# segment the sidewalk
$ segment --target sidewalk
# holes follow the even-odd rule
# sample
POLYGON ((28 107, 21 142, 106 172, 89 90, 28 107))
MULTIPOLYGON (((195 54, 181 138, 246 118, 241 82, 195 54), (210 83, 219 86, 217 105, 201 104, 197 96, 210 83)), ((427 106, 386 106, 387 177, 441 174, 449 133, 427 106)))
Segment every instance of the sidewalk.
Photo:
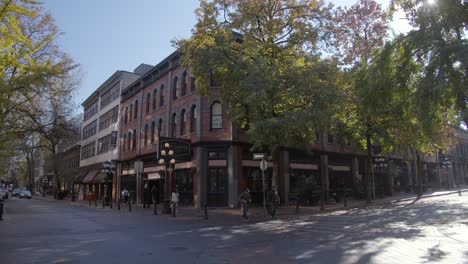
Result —
MULTIPOLYGON (((308 215, 312 215, 341 210, 348 210, 358 208, 363 208, 414 200, 418 198, 416 194, 402 194, 375 200, 370 204, 362 200, 348 200, 345 208, 343 202, 334 204, 324 204, 324 210, 321 210, 320 205, 299 207, 297 211, 295 205, 285 206, 280 206, 277 211, 276 219, 292 219, 308 215)), ((202 221, 219 224, 241 223, 241 212, 239 208, 207 208, 208 219, 205 221, 205 208, 186 207, 182 206, 178 208, 177 217, 173 217, 167 214, 162 214, 163 205, 159 203, 157 209, 158 215, 153 217, 163 217, 177 221, 202 221)), ((72 202, 70 196, 62 200, 56 200, 51 196, 41 197, 43 196, 33 196, 33 199, 43 200, 66 203, 72 206, 81 206, 98 210, 113 211, 117 213, 130 214, 141 217, 148 216, 153 216, 153 207, 148 208, 144 208, 140 205, 132 204, 132 210, 130 213, 128 206, 121 205, 121 209, 117 211, 117 205, 114 201, 112 210, 109 206, 102 208, 102 200, 98 200, 96 206, 94 200, 89 207, 89 202, 84 200, 78 200, 72 202)), ((259 222, 271 220, 271 218, 262 207, 253 207, 249 209, 249 216, 252 222, 259 222)), ((425 193, 420 199, 459 193, 456 188, 451 190, 437 191, 425 193)), ((468 186, 462 186, 461 191, 462 195, 468 192, 468 186)))

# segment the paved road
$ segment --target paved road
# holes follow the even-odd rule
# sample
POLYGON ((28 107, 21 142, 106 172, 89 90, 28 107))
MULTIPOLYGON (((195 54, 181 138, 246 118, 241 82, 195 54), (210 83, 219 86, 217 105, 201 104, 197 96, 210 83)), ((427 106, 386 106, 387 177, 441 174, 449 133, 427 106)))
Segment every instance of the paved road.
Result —
POLYGON ((163 216, 152 216, 148 214, 131 214, 127 212, 74 206, 58 202, 10 199, 6 201, 6 220, 0 223, 0 260, 1 264, 18 263, 248 263, 448 263, 468 263, 468 193, 461 197, 455 194, 363 209, 335 212, 286 220, 276 220, 258 223, 213 225, 213 222, 176 220, 163 216))

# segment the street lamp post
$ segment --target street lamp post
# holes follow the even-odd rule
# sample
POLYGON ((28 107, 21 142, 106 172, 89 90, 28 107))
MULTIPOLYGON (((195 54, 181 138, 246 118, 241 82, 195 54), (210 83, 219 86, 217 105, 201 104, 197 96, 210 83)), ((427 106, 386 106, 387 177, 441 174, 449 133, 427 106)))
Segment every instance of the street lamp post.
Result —
MULTIPOLYGON (((374 156, 373 167, 377 169, 380 168, 385 168, 387 167, 387 163, 385 158, 380 155, 382 154, 377 154, 375 158, 374 156)), ((376 200, 375 191, 375 178, 374 176, 372 180, 373 190, 373 194, 374 200, 376 200)))
POLYGON ((164 166, 165 170, 165 194, 164 209, 164 213, 169 214, 171 213, 171 209, 170 206, 172 181, 170 181, 167 171, 172 167, 170 166, 175 166, 176 161, 173 156, 174 152, 171 148, 170 144, 166 142, 164 145, 164 149, 162 149, 160 155, 159 164, 164 166))
POLYGON ((112 184, 113 176, 115 172, 115 167, 114 163, 110 161, 106 161, 103 165, 104 169, 103 167, 102 172, 107 174, 107 176, 105 180, 106 187, 105 198, 105 204, 109 205, 110 207, 111 209, 112 207, 112 200, 110 196, 109 198, 109 193, 113 192, 112 191, 112 184), (111 188, 108 187, 110 186, 111 188))

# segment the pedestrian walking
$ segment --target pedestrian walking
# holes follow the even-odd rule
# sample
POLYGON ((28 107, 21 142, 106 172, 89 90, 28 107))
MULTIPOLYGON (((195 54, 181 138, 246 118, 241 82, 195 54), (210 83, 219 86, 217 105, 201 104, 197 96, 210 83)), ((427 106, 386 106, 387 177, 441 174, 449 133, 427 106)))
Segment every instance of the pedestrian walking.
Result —
POLYGON ((269 192, 267 202, 268 200, 268 207, 269 213, 271 216, 271 218, 274 218, 276 213, 276 211, 280 203, 280 198, 277 191, 275 186, 273 186, 271 191, 269 192))
POLYGON ((130 195, 128 190, 124 187, 124 188, 121 194, 124 205, 128 204, 126 203, 129 202, 129 197, 130 195))
POLYGON ((151 190, 151 194, 153 203, 158 204, 159 202, 159 193, 157 188, 154 184, 151 190))
POLYGON ((144 185, 143 196, 143 207, 146 208, 150 208, 150 204, 152 199, 152 195, 147 183, 144 185))
POLYGON ((177 188, 173 193, 172 191, 171 200, 171 204, 172 214, 175 218, 176 214, 177 207, 179 200, 179 196, 177 188))
POLYGON ((240 194, 239 199, 242 210, 242 217, 244 221, 248 221, 249 220, 248 215, 249 204, 251 203, 251 197, 250 190, 247 188, 240 194))

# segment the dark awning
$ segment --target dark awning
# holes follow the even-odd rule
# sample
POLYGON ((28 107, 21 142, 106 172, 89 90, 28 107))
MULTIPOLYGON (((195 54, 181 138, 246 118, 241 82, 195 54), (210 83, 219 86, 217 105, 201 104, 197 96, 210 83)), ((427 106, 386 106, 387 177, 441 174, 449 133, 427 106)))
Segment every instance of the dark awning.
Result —
POLYGON ((96 176, 99 171, 97 170, 90 170, 92 171, 88 171, 88 172, 84 178, 82 182, 86 184, 88 184, 92 182, 96 176))
POLYGON ((77 173, 73 179, 73 183, 76 184, 82 183, 83 180, 87 174, 88 173, 77 173))
POLYGON ((93 183, 104 183, 107 175, 105 174, 107 173, 99 172, 98 172, 96 177, 94 178, 93 183))

